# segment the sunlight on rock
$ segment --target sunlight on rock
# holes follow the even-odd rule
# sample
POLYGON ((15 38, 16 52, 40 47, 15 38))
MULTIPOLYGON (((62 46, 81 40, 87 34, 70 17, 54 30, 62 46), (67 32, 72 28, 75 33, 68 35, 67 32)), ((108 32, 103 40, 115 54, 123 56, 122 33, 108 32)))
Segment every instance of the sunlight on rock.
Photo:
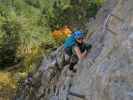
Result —
POLYGON ((15 95, 16 85, 16 80, 12 77, 11 73, 7 72, 0 72, 0 100, 9 100, 9 97, 13 96, 14 93, 15 95))
POLYGON ((5 72, 7 73, 1 72, 0 73, 0 77, 1 75, 0 80, 0 84, 4 85, 2 86, 7 86, 13 88, 17 87, 15 85, 16 82, 11 75, 11 73, 5 72))

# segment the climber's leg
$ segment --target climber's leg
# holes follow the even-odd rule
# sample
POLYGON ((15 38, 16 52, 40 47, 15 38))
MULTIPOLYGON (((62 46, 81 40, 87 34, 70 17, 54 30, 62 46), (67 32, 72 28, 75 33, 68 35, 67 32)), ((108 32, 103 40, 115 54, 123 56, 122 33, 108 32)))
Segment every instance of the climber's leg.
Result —
POLYGON ((64 51, 63 56, 64 54, 64 62, 63 66, 68 65, 70 62, 71 57, 72 53, 70 49, 71 48, 65 48, 64 51))
POLYGON ((76 68, 75 70, 74 67, 78 62, 78 57, 76 55, 72 55, 70 59, 70 62, 69 67, 70 71, 76 72, 76 68))

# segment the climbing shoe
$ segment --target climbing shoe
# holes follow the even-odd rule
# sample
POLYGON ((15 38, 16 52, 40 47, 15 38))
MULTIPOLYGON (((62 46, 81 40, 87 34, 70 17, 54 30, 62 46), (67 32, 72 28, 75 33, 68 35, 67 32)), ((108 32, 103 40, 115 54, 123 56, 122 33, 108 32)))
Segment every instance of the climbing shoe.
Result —
POLYGON ((78 72, 77 71, 77 69, 73 69, 75 68, 71 69, 69 68, 70 71, 74 73, 78 72))
POLYGON ((77 72, 77 69, 73 69, 72 72, 75 73, 77 72))
POLYGON ((77 71, 77 69, 75 69, 73 65, 70 64, 69 69, 71 71, 74 73, 78 72, 77 71))

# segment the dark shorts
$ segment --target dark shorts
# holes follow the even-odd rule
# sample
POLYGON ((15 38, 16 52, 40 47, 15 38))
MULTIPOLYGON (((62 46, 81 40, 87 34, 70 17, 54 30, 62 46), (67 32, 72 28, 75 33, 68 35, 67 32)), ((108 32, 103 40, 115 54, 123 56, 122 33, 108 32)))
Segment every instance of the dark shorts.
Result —
POLYGON ((70 56, 74 53, 72 53, 72 48, 65 48, 64 51, 68 56, 70 56))
POLYGON ((63 50, 66 50, 64 51, 66 55, 67 54, 69 56, 68 60, 65 62, 68 64, 70 64, 70 66, 73 66, 78 63, 78 59, 77 55, 75 55, 71 52, 73 51, 68 48, 63 50))

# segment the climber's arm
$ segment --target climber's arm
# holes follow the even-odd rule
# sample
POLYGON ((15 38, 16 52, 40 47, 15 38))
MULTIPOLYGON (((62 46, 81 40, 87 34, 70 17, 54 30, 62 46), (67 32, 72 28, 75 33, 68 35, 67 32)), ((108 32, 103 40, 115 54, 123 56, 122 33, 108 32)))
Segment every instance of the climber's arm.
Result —
POLYGON ((77 47, 74 48, 74 49, 76 53, 76 54, 80 60, 84 59, 87 55, 87 50, 85 50, 82 54, 79 48, 77 47))

